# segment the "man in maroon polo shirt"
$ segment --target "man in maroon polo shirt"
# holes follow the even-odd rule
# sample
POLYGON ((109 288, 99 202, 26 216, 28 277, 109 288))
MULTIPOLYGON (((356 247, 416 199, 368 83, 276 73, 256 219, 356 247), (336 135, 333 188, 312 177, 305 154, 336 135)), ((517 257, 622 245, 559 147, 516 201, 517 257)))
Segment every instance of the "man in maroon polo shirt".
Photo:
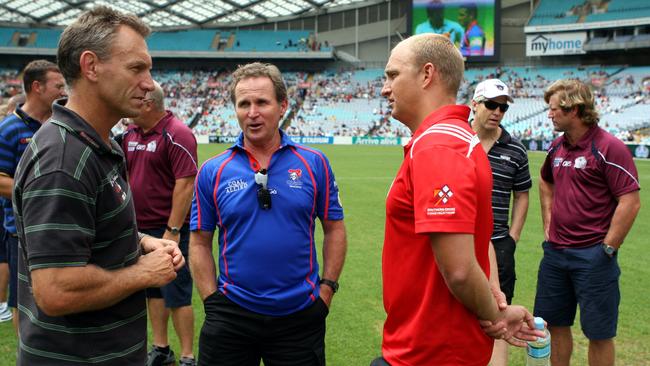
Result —
POLYGON ((582 331, 589 340, 588 365, 615 365, 614 339, 616 332, 620 295, 618 281, 620 271, 617 261, 617 253, 632 225, 640 207, 638 174, 631 154, 622 142, 598 126, 598 114, 595 109, 593 95, 588 86, 578 80, 558 80, 546 90, 544 97, 549 106, 548 117, 552 119, 555 130, 565 134, 553 141, 541 170, 540 185, 540 197, 545 237, 543 258, 540 264, 534 313, 547 321, 551 335, 552 365, 569 365, 572 351, 572 337, 571 328, 576 314, 576 305, 580 306, 582 331))
MULTIPOLYGON (((140 116, 133 119, 134 123, 124 135, 121 145, 125 152, 136 211, 137 224, 140 231, 153 236, 176 241, 186 259, 189 241, 188 212, 191 204, 193 185, 197 170, 197 145, 196 140, 190 129, 170 112, 165 110, 163 91, 159 84, 154 82, 154 90, 148 93, 140 116)), ((167 335, 167 326, 170 314, 181 345, 181 354, 180 365, 194 365, 193 347, 194 329, 194 316, 191 304, 192 294, 192 279, 187 264, 179 273, 174 281, 162 288, 147 289, 148 307, 153 334, 153 345, 148 358, 147 366, 175 364, 175 357, 169 346, 167 335)))

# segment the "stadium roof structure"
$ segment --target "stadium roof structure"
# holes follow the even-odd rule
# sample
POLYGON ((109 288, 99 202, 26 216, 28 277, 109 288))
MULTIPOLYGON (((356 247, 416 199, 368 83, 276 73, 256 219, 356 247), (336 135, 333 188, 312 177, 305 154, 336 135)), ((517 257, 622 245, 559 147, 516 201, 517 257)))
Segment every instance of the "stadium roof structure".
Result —
POLYGON ((72 22, 80 13, 97 5, 106 5, 122 11, 136 14, 153 28, 208 28, 241 24, 257 24, 284 18, 292 18, 303 15, 319 13, 323 9, 363 2, 368 0, 114 0, 110 1, 102 0, 0 0, 0 23, 27 24, 34 26, 64 26, 72 22))

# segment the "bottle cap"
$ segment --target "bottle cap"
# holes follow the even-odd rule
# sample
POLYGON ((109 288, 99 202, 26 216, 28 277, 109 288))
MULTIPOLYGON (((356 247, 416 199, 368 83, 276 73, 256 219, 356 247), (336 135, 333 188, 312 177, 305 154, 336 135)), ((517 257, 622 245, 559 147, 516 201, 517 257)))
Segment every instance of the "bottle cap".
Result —
POLYGON ((539 330, 543 330, 545 327, 544 319, 540 317, 536 317, 534 318, 535 328, 539 330))

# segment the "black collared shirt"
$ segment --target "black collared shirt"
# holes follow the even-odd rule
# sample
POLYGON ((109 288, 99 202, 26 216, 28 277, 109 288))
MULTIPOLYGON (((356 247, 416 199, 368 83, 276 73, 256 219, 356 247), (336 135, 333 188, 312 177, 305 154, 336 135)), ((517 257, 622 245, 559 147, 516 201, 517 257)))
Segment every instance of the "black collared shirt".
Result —
POLYGON ((488 156, 492 170, 493 179, 492 200, 494 223, 494 230, 492 236, 492 240, 506 237, 509 233, 509 227, 508 223, 511 192, 524 192, 529 190, 532 185, 529 169, 528 159, 526 150, 522 144, 511 136, 503 127, 502 132, 499 138, 488 153, 488 156))
POLYGON ((105 309, 59 317, 49 317, 40 310, 34 300, 31 287, 31 272, 43 268, 69 267, 93 265, 112 271, 134 264, 140 255, 133 204, 122 151, 111 139, 111 146, 106 145, 93 128, 74 112, 55 103, 52 117, 34 136, 19 165, 15 176, 14 207, 22 255, 19 259, 19 300, 21 340, 18 365, 143 365, 146 357, 146 312, 144 292, 140 291, 105 309))

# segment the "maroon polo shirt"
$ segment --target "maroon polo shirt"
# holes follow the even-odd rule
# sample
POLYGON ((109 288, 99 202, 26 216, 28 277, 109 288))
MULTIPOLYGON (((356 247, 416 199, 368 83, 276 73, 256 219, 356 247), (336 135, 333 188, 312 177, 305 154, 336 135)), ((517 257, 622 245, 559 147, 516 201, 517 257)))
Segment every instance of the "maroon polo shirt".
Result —
POLYGON ((554 189, 549 236, 550 242, 559 247, 584 247, 600 243, 604 240, 617 205, 617 197, 640 189, 637 170, 634 164, 632 155, 623 142, 596 125, 589 129, 576 145, 572 145, 562 136, 553 141, 541 170, 541 176, 545 181, 554 184, 554 189))
POLYGON ((131 125, 125 134, 122 143, 128 167, 129 181, 132 191, 139 229, 154 229, 166 226, 171 212, 173 191, 176 179, 197 175, 197 145, 196 140, 189 127, 175 117, 168 110, 166 114, 155 127, 146 133, 139 126, 131 125))

